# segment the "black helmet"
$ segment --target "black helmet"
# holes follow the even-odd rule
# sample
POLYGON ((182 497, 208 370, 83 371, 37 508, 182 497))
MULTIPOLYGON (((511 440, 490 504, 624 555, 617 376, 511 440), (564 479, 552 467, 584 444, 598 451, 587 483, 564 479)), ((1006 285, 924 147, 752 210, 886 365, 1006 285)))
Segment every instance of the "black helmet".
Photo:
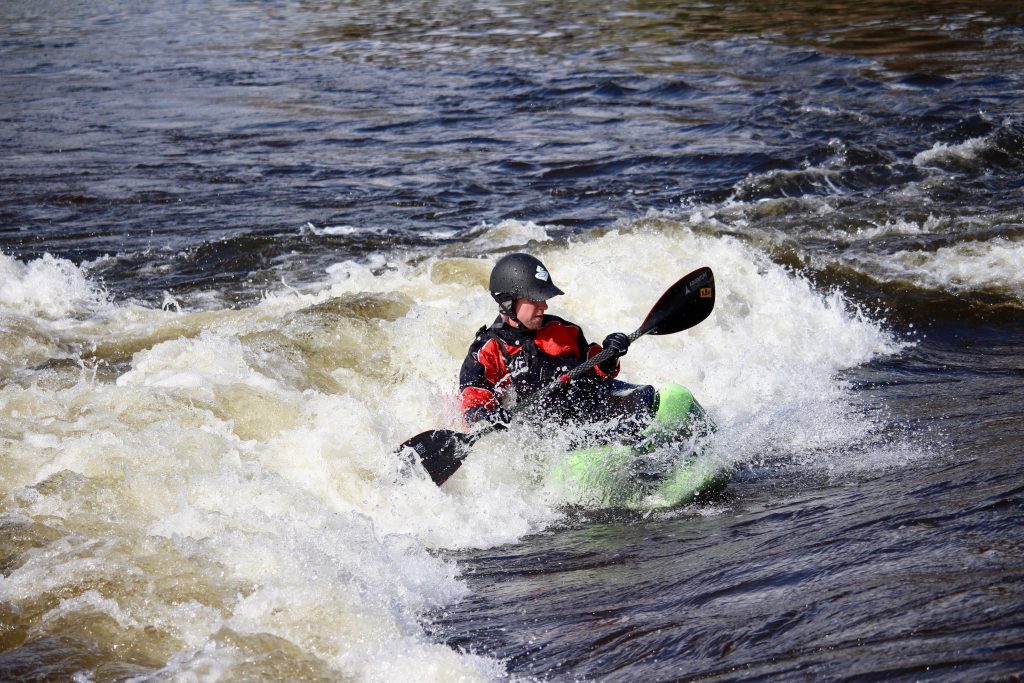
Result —
POLYGON ((503 310, 510 306, 518 297, 536 301, 545 301, 550 298, 565 293, 554 285, 546 268, 537 258, 524 253, 513 253, 503 257, 496 263, 490 275, 489 288, 491 295, 503 310))

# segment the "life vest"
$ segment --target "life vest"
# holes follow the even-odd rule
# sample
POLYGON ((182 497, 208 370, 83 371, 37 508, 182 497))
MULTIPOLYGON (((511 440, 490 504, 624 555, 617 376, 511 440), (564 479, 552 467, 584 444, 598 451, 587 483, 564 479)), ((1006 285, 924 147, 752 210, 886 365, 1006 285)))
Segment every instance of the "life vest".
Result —
MULTIPOLYGON (((471 413, 496 410, 502 404, 510 406, 528 397, 549 384, 587 358, 592 357, 601 351, 601 346, 588 343, 579 326, 553 315, 545 315, 540 328, 536 332, 506 325, 500 317, 489 327, 481 328, 468 352, 460 373, 461 408, 468 421, 474 421, 471 413)), ((550 403, 569 403, 572 396, 596 382, 613 377, 617 372, 608 375, 596 368, 591 381, 582 379, 564 392, 554 392, 550 403)))

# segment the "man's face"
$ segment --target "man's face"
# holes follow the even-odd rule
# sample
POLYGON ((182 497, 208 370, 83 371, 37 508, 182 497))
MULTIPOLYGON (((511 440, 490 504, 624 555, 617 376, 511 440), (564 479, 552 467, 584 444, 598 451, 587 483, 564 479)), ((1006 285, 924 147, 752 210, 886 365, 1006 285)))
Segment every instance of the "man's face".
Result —
POLYGON ((514 311, 516 316, 523 326, 530 330, 535 331, 539 329, 542 323, 543 316, 548 307, 546 301, 534 301, 523 298, 515 300, 514 311))

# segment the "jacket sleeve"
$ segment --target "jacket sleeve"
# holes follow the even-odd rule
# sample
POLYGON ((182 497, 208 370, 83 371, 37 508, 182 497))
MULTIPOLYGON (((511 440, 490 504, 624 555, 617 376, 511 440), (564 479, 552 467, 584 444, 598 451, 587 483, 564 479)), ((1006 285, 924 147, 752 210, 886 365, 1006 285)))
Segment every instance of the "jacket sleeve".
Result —
POLYGON ((482 420, 489 422, 506 422, 501 405, 496 395, 496 385, 507 373, 504 360, 497 346, 497 339, 491 338, 484 340, 479 339, 472 344, 460 370, 460 405, 462 416, 468 425, 482 420))
MULTIPOLYGON (((605 361, 598 365, 594 366, 593 373, 602 381, 613 379, 619 374, 620 366, 618 358, 605 361)), ((581 330, 579 337, 582 350, 586 349, 585 355, 588 360, 596 356, 603 351, 603 347, 595 343, 587 343, 587 342, 581 330)))

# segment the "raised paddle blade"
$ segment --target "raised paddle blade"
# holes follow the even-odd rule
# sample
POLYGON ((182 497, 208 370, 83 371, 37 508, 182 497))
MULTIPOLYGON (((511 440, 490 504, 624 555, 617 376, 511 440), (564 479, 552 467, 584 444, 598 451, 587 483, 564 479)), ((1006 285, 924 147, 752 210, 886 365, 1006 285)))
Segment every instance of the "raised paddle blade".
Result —
POLYGON ((715 290, 714 277, 710 268, 702 267, 683 277, 669 288, 652 308, 644 322, 634 334, 638 337, 646 334, 657 335, 671 334, 693 327, 707 318, 713 310, 715 301, 715 290))
POLYGON ((440 486, 459 468, 469 453, 469 449, 478 438, 477 434, 456 432, 449 430, 440 429, 423 432, 402 443, 396 451, 400 454, 407 453, 407 449, 414 451, 425 470, 436 485, 440 486))

